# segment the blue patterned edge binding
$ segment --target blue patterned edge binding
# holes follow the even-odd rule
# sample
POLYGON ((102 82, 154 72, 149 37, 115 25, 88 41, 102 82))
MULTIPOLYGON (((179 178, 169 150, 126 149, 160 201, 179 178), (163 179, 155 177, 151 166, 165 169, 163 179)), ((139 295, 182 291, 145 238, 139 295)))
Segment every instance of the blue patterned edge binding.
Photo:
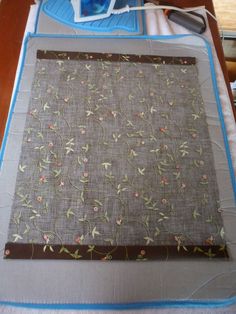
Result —
MULTIPOLYGON (((41 12, 42 12, 56 21, 63 24, 75 29, 79 29, 88 31, 103 32, 107 33, 118 30, 123 30, 132 33, 136 33, 136 34, 140 32, 140 28, 138 16, 139 12, 135 11, 118 15, 112 15, 109 17, 104 19, 87 22, 75 23, 73 20, 74 17, 72 5, 70 4, 69 0, 49 0, 46 2, 42 3, 44 1, 41 0, 41 12)), ((137 0, 128 0, 130 6, 138 6, 137 0)))
POLYGON ((183 300, 155 301, 143 302, 121 303, 91 303, 93 304, 86 303, 82 303, 78 304, 74 303, 62 303, 64 304, 56 303, 22 303, 16 302, 0 301, 0 305, 7 306, 22 308, 32 309, 53 310, 97 310, 95 311, 101 310, 105 311, 110 310, 117 310, 121 311, 134 310, 156 309, 173 308, 217 308, 228 307, 236 303, 236 297, 225 300, 206 300, 202 301, 196 300, 183 300))
MULTIPOLYGON (((174 300, 152 301, 141 302, 121 303, 60 303, 30 303, 6 301, 0 301, 0 305, 5 306, 9 306, 23 308, 39 309, 82 310, 138 310, 147 309, 170 308, 218 308, 227 307, 236 304, 236 296, 230 298, 217 300, 213 299, 207 300, 174 300)), ((208 41, 200 35, 186 34, 181 35, 155 36, 143 35, 145 36, 121 36, 122 39, 157 40, 167 40, 180 38, 195 37, 197 36, 203 40, 207 48, 210 65, 213 87, 217 105, 218 112, 221 124, 222 131, 231 178, 235 200, 236 202, 236 183, 227 135, 226 130, 217 83, 211 47, 208 41)), ((16 87, 12 100, 9 112, 0 154, 0 167, 1 167, 7 143, 7 139, 18 92, 23 71, 28 43, 30 38, 113 38, 117 38, 117 36, 99 36, 49 35, 28 33, 23 44, 23 55, 16 87)))

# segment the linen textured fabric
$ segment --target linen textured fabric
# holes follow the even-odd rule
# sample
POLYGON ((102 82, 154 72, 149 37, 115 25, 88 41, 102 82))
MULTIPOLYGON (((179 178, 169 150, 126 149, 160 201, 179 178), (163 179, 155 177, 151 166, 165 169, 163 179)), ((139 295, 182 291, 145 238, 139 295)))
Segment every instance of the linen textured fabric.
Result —
POLYGON ((5 258, 21 258, 130 259, 145 260, 154 258, 191 257, 227 257, 222 220, 219 210, 219 195, 210 138, 199 84, 195 58, 82 53, 47 51, 38 51, 38 55, 19 165, 8 239, 5 251, 5 258))

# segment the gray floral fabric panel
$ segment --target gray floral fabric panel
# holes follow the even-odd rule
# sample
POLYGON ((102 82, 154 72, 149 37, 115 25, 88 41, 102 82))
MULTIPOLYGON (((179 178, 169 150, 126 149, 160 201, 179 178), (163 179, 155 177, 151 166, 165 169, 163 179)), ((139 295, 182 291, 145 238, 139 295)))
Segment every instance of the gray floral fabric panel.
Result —
POLYGON ((5 258, 110 259, 135 259, 139 260, 184 257, 227 257, 222 221, 218 208, 219 196, 210 139, 198 79, 197 67, 194 58, 184 58, 84 53, 48 52, 38 51, 38 56, 28 113, 25 127, 8 239, 5 250, 5 258))

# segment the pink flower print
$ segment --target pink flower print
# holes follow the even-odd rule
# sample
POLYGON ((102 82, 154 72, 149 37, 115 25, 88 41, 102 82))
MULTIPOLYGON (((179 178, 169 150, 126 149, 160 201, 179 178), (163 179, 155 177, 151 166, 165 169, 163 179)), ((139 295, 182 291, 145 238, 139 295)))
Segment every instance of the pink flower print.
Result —
POLYGON ((101 258, 102 261, 106 261, 107 259, 106 255, 105 257, 101 258))
POLYGON ((205 243, 208 245, 213 245, 214 243, 214 239, 212 235, 207 239, 206 238, 205 243))
POLYGON ((163 198, 161 201, 163 205, 166 205, 168 203, 167 199, 163 198))
POLYGON ((31 138, 28 138, 27 141, 27 143, 30 143, 32 141, 31 138))
POLYGON ((121 217, 116 220, 116 224, 120 226, 122 223, 122 218, 121 217))
POLYGON ((62 187, 65 185, 64 181, 60 181, 60 182, 59 186, 62 187))
POLYGON ((139 197, 139 193, 138 192, 134 192, 134 197, 138 198, 139 197))
POLYGON ((88 172, 84 172, 83 175, 86 179, 89 175, 88 172))
POLYGON ((166 126, 164 127, 159 128, 160 132, 165 133, 168 129, 166 126))
POLYGON ((101 121, 103 121, 103 117, 99 117, 99 121, 103 122, 101 121))
POLYGON ((52 148, 54 146, 53 142, 49 142, 48 145, 49 148, 52 148))
POLYGON ((166 177, 162 177, 161 182, 162 185, 168 185, 169 183, 168 184, 168 179, 166 177))
POLYGON ((31 110, 29 113, 30 115, 34 117, 37 113, 37 109, 33 109, 35 110, 31 110))
POLYGON ((79 236, 77 236, 75 240, 76 243, 79 244, 81 243, 81 237, 79 236))
POLYGON ((5 256, 9 256, 10 254, 10 250, 8 249, 6 250, 5 251, 5 256))
POLYGON ((140 255, 144 256, 146 253, 146 251, 142 249, 140 252, 140 255))
POLYGON ((53 124, 49 124, 48 127, 50 130, 55 130, 56 128, 57 127, 53 124))
POLYGON ((84 163, 88 163, 88 159, 86 158, 84 158, 83 161, 84 163))
POLYGON ((94 212, 98 212, 99 208, 96 206, 93 208, 94 212))
POLYGON ((186 185, 183 181, 181 184, 181 189, 185 189, 186 187, 186 185))
POLYGON ((41 203, 43 199, 42 196, 38 196, 37 199, 38 202, 41 203))
POLYGON ((45 234, 44 233, 43 238, 45 241, 47 245, 49 242, 49 238, 47 234, 45 234))
POLYGON ((193 133, 192 136, 193 139, 196 139, 197 138, 197 134, 195 133, 193 133))
POLYGON ((80 131, 80 132, 83 136, 86 132, 84 128, 81 128, 80 131))
POLYGON ((48 182, 46 178, 47 177, 43 175, 39 177, 41 178, 39 179, 40 183, 44 183, 48 182))

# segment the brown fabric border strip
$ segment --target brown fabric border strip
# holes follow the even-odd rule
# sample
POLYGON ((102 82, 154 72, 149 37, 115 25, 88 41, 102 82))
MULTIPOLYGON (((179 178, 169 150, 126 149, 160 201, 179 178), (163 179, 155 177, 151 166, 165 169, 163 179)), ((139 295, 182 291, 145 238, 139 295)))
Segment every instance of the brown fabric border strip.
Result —
POLYGON ((209 258, 207 259, 223 258, 228 259, 228 254, 225 246, 219 246, 215 245, 209 246, 189 246, 176 248, 178 246, 108 246, 80 245, 61 245, 39 244, 29 244, 8 242, 5 247, 4 257, 7 259, 43 259, 90 260, 135 260, 139 261, 152 260, 163 260, 187 258, 209 258))
POLYGON ((97 53, 72 52, 56 51, 47 51, 37 50, 37 59, 45 59, 68 60, 81 60, 98 61, 98 60, 102 61, 123 62, 132 62, 162 64, 188 65, 192 65, 196 64, 196 59, 193 57, 176 57, 158 56, 144 55, 140 55, 124 54, 126 55, 119 54, 97 53))

